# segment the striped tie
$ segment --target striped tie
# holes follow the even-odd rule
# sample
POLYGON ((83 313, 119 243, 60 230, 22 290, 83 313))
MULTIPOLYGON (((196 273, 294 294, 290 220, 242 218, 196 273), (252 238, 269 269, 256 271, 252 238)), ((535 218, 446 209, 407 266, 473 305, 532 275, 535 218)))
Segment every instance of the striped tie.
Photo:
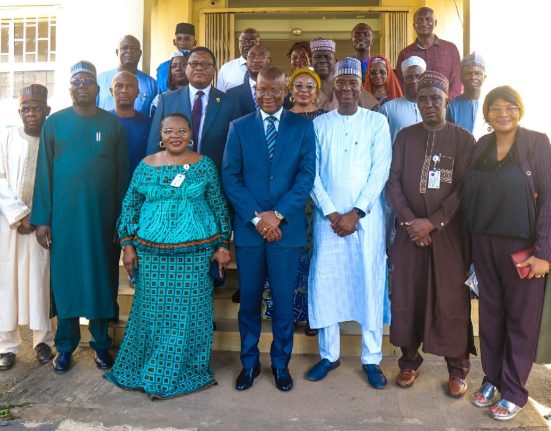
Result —
POLYGON ((266 119, 268 122, 266 133, 266 141, 268 153, 270 160, 273 158, 274 151, 277 138, 277 131, 275 127, 275 121, 277 121, 277 118, 273 116, 268 116, 266 119))

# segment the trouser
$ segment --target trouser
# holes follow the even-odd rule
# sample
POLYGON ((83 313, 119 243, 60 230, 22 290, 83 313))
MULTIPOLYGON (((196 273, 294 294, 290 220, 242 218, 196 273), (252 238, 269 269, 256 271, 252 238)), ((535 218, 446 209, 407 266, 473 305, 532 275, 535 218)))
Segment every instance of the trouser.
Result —
MULTIPOLYGON (((0 332, 0 354, 5 353, 11 353, 18 354, 20 346, 22 342, 19 327, 18 327, 13 331, 0 332)), ((51 347, 54 345, 54 339, 55 329, 53 328, 50 330, 33 330, 33 348, 42 343, 44 343, 51 347)))
POLYGON ((256 247, 236 246, 236 254, 240 287, 240 307, 238 315, 239 328, 241 339, 241 361, 244 368, 253 368, 259 364, 259 354, 258 343, 261 331, 261 305, 264 282, 267 275, 271 287, 274 306, 272 321, 272 329, 273 339, 270 350, 271 362, 274 368, 282 369, 287 367, 292 353, 294 328, 293 303, 293 294, 298 268, 301 247, 284 248, 267 244, 256 247))
MULTIPOLYGON (((361 344, 362 342, 361 359, 362 364, 379 364, 382 359, 382 348, 383 330, 382 325, 379 331, 372 331, 362 326, 361 331, 362 335, 361 344)), ((340 332, 339 323, 318 329, 318 337, 320 353, 321 358, 334 362, 339 359, 340 353, 340 332)))
MULTIPOLYGON (((58 318, 58 325, 55 337, 55 345, 58 352, 71 353, 75 351, 80 341, 80 325, 78 317, 62 319, 58 318)), ((106 319, 100 319, 90 320, 88 329, 92 337, 89 344, 95 350, 104 350, 110 348, 112 344, 112 340, 108 332, 110 318, 106 319)))
MULTIPOLYGON (((402 356, 399 358, 398 363, 400 370, 410 369, 417 370, 421 365, 423 361, 423 357, 419 352, 420 343, 410 346, 401 346, 402 356)), ((456 377, 461 379, 465 379, 470 369, 469 353, 467 351, 464 356, 458 357, 445 357, 448 371, 450 377, 456 377)))
POLYGON ((528 392, 525 387, 535 357, 544 297, 545 278, 520 280, 509 256, 531 245, 524 240, 477 235, 472 236, 473 259, 479 283, 479 327, 482 365, 485 375, 484 382, 489 382, 498 388, 502 397, 519 406, 524 406, 528 399, 528 392))

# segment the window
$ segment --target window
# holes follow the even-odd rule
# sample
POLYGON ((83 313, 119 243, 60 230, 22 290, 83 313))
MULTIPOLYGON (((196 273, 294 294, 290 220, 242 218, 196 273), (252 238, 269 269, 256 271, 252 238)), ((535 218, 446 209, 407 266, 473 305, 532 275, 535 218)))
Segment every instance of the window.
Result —
POLYGON ((56 18, 51 16, 43 17, 32 16, 20 18, 1 18, 0 23, 0 98, 17 98, 21 88, 32 83, 39 83, 46 86, 52 95, 54 87, 54 72, 56 56, 56 18))

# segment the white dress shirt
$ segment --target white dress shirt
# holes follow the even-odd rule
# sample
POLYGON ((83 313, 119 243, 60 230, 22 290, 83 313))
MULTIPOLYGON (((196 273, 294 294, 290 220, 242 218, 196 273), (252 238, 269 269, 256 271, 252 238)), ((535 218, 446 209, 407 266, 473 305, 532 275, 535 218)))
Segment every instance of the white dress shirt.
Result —
MULTIPOLYGON (((211 87, 210 83, 206 88, 201 90, 196 88, 189 84, 190 101, 192 111, 196 98, 196 93, 199 91, 203 91, 204 94, 201 96, 202 104, 202 110, 199 130, 198 135, 199 142, 196 143, 197 147, 197 152, 201 153, 200 152, 201 146, 201 139, 203 128, 204 121, 207 109, 209 95, 211 87)), ((190 118, 191 122, 193 120, 190 118)))
POLYGON ((241 85, 244 81, 245 74, 247 70, 246 63, 246 59, 241 56, 240 57, 232 60, 222 65, 218 73, 217 79, 217 83, 216 87, 220 90, 226 92, 231 88, 241 85))
POLYGON ((255 92, 256 86, 256 81, 249 77, 249 83, 251 90, 251 92, 255 108, 258 108, 258 105, 256 99, 256 90, 255 92))

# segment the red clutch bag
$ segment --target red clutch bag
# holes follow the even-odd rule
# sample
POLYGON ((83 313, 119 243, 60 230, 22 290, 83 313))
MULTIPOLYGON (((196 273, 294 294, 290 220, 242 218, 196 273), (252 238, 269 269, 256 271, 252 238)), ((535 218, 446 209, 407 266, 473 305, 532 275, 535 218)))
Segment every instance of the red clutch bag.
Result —
POLYGON ((524 261, 533 255, 535 251, 535 247, 530 247, 519 251, 515 253, 511 254, 511 258, 517 272, 520 278, 523 279, 527 277, 530 272, 531 268, 530 266, 520 268, 515 266, 524 261))

